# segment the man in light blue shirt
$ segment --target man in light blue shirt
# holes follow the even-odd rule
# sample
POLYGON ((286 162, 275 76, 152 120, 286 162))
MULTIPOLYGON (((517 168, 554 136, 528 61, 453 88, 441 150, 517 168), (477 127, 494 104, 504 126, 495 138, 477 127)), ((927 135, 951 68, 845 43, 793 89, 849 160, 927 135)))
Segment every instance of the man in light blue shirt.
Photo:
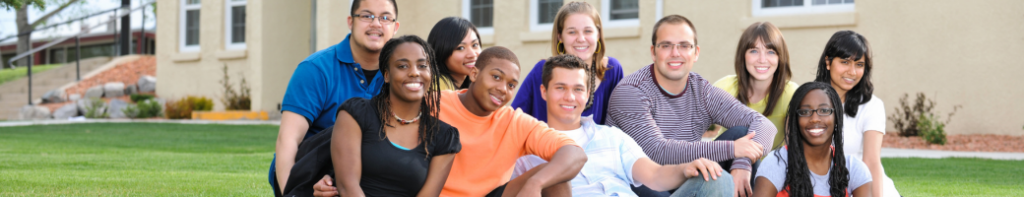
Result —
MULTIPOLYGON (((579 174, 571 182, 573 196, 637 196, 631 189, 630 185, 638 186, 643 185, 658 191, 676 190, 672 196, 732 196, 734 191, 732 177, 727 173, 723 173, 718 163, 702 158, 690 162, 673 165, 660 165, 651 160, 631 137, 617 128, 597 124, 589 117, 581 117, 583 110, 589 106, 590 97, 595 89, 595 77, 591 70, 587 69, 583 60, 571 55, 559 55, 548 59, 545 64, 542 76, 541 95, 547 103, 548 126, 564 133, 581 145, 588 156, 588 160, 579 174)), ((518 159, 512 178, 536 166, 547 162, 530 154, 518 159)))

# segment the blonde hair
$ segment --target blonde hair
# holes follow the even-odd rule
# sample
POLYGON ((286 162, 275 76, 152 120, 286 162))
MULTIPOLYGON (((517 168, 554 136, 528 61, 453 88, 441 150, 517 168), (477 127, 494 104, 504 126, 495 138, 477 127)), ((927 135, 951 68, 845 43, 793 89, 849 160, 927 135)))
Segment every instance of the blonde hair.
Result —
POLYGON ((603 79, 605 73, 608 69, 605 60, 604 62, 606 46, 603 36, 603 31, 600 14, 595 8, 588 3, 584 2, 578 2, 574 1, 564 5, 560 8, 555 17, 552 33, 552 56, 562 55, 561 51, 565 50, 558 40, 565 26, 565 22, 569 15, 580 13, 589 15, 594 22, 596 28, 599 35, 597 45, 598 48, 593 55, 589 63, 593 68, 598 79, 603 79))

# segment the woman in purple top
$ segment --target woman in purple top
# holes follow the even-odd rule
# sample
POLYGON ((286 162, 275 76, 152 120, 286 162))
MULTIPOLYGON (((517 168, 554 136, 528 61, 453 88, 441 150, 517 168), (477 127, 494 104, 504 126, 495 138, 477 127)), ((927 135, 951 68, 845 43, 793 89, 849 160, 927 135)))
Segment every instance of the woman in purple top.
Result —
MULTIPOLYGON (((582 115, 587 116, 593 115, 593 120, 599 124, 605 124, 604 118, 609 98, 613 89, 623 77, 622 67, 617 59, 603 55, 607 49, 603 36, 600 14, 596 9, 586 2, 572 2, 563 6, 556 14, 552 32, 552 50, 553 56, 564 54, 574 55, 584 60, 597 74, 599 84, 594 92, 592 97, 582 115)), ((546 101, 541 98, 540 89, 542 82, 542 69, 545 61, 541 60, 533 68, 522 83, 515 98, 511 104, 512 108, 517 108, 541 121, 547 121, 546 101)))

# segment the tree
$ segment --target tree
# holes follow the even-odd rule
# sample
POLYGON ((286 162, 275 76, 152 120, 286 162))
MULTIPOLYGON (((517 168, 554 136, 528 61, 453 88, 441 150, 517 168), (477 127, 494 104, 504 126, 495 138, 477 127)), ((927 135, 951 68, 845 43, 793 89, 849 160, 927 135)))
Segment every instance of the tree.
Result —
MULTIPOLYGON (((81 0, 0 0, 0 7, 10 10, 12 8, 16 9, 17 39, 17 54, 21 54, 30 50, 31 38, 31 32, 40 25, 44 24, 52 17, 81 0), (42 12, 48 4, 53 4, 60 5, 56 9, 44 14, 44 15, 34 21, 30 22, 28 20, 28 11, 29 7, 34 7, 42 12)), ((27 65, 29 60, 27 59, 20 59, 18 65, 27 65)))

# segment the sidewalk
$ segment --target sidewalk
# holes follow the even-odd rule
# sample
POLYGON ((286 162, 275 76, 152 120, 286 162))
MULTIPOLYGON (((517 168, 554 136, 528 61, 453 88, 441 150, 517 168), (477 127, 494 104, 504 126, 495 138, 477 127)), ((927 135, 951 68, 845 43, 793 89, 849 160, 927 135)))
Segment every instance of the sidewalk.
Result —
POLYGON ((216 124, 239 125, 280 125, 280 120, 232 120, 220 121, 198 120, 179 120, 157 119, 135 119, 137 120, 129 119, 91 119, 87 120, 40 120, 18 121, 0 121, 0 127, 24 126, 33 125, 48 125, 69 124, 92 123, 168 123, 191 124, 216 124))
POLYGON ((931 150, 909 149, 883 148, 881 150, 881 157, 886 158, 947 158, 951 157, 972 158, 980 158, 1004 160, 1024 160, 1024 153, 1000 152, 967 152, 951 151, 931 150))

